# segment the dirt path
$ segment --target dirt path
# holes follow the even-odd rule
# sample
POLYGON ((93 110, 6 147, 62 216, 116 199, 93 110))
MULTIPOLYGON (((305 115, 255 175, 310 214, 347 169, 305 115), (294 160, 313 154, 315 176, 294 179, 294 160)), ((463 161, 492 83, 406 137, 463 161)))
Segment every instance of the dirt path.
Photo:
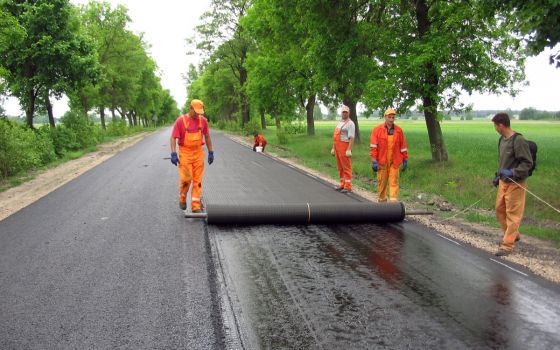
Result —
MULTIPOLYGON (((0 221, 37 200, 76 177, 137 142, 149 134, 145 133, 98 146, 99 150, 63 164, 55 168, 43 171, 32 180, 19 186, 0 193, 0 221)), ((447 236, 491 253, 495 252, 501 238, 501 232, 497 229, 487 227, 462 221, 458 219, 446 220, 435 210, 435 216, 419 216, 410 218, 447 236)), ((542 240, 528 236, 522 236, 521 241, 516 248, 513 254, 503 259, 525 266, 536 274, 556 283, 560 283, 560 249, 552 242, 542 240)), ((300 165, 294 160, 282 158, 280 159, 317 176, 335 186, 337 182, 326 175, 300 165)), ((355 187, 354 192, 362 197, 372 201, 377 201, 376 193, 355 187)), ((251 146, 250 139, 236 136, 229 136, 233 139, 247 146, 251 146)), ((269 147, 266 152, 275 158, 274 147, 269 147)), ((405 203, 408 208, 414 208, 414 203, 405 203)))

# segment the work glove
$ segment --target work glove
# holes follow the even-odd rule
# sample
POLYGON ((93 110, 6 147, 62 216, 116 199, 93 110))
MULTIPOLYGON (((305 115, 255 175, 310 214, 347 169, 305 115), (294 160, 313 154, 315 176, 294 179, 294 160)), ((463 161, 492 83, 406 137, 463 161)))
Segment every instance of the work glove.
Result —
POLYGON ((330 152, 333 157, 335 154, 335 152, 334 147, 330 149, 332 150, 330 152))
POLYGON ((500 177, 499 176, 495 176, 493 180, 492 181, 492 182, 494 186, 494 187, 498 187, 499 185, 499 181, 500 177))
POLYGON ((207 158, 208 164, 212 164, 214 160, 214 153, 213 151, 209 151, 208 154, 208 160, 207 158))
POLYGON ((406 171, 408 164, 408 160, 404 159, 406 160, 403 160, 402 167, 401 171, 404 172, 406 171))
POLYGON ((347 158, 348 157, 352 157, 352 153, 351 150, 346 150, 345 154, 347 158))
POLYGON ((178 156, 176 152, 172 152, 171 155, 171 163, 175 165, 176 167, 179 162, 180 164, 178 156))
POLYGON ((376 160, 373 160, 372 163, 372 165, 371 165, 374 172, 378 172, 379 168, 378 163, 376 160))
POLYGON ((500 169, 498 174, 502 179, 507 178, 512 178, 513 176, 513 171, 509 169, 500 169))

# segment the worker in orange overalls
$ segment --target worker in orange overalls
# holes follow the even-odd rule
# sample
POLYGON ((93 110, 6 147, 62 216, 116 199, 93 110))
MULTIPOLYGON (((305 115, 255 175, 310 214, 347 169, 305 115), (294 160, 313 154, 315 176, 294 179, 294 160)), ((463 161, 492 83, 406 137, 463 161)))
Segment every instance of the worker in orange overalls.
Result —
POLYGON ((378 202, 387 202, 387 185, 389 185, 389 201, 397 201, 398 197, 400 168, 402 163, 402 172, 406 170, 408 163, 408 154, 406 142, 402 129, 394 123, 396 112, 394 108, 389 108, 384 112, 385 122, 375 127, 372 131, 370 139, 370 153, 372 161, 372 170, 377 173, 378 189, 378 202))
POLYGON ((204 106, 202 101, 197 99, 193 99, 190 104, 189 113, 178 117, 174 124, 170 140, 171 150, 171 162, 178 167, 180 180, 179 187, 179 205, 182 210, 186 210, 186 198, 189 189, 192 183, 191 202, 191 208, 193 213, 201 212, 202 181, 204 172, 204 152, 202 147, 205 143, 208 151, 208 164, 212 164, 214 160, 214 155, 211 138, 209 133, 208 122, 204 115, 204 106), (179 155, 177 155, 176 148, 177 142, 179 145, 179 155))
POLYGON ((343 193, 352 192, 352 164, 351 166, 352 149, 355 137, 355 124, 349 117, 350 110, 348 106, 343 106, 341 114, 342 115, 342 119, 335 128, 333 138, 333 146, 331 150, 331 155, 336 156, 337 164, 340 176, 340 186, 334 189, 343 193))
POLYGON ((267 142, 263 135, 259 135, 256 131, 254 134, 253 152, 254 150, 256 153, 256 147, 262 147, 262 151, 264 152, 267 142))

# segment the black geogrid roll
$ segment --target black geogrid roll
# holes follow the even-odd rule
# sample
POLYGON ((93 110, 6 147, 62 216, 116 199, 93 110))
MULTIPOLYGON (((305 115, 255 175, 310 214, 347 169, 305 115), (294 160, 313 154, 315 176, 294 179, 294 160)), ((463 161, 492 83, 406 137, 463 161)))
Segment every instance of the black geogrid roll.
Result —
POLYGON ((245 225, 268 224, 288 225, 293 224, 333 224, 356 223, 379 223, 398 222, 403 220, 405 216, 405 210, 402 203, 357 203, 323 204, 300 203, 302 204, 275 204, 271 205, 255 204, 232 205, 224 204, 206 204, 207 224, 216 225, 245 225))

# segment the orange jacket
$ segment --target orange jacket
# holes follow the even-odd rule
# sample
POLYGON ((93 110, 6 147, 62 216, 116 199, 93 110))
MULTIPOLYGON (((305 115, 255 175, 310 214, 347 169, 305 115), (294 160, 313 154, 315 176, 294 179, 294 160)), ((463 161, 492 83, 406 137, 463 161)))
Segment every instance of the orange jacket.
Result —
MULTIPOLYGON (((372 161, 374 160, 378 161, 379 165, 383 165, 387 163, 388 140, 388 132, 384 122, 375 127, 372 131, 370 139, 370 153, 372 161)), ((408 159, 408 155, 406 141, 402 129, 394 123, 394 132, 393 161, 393 168, 397 168, 401 165, 403 160, 408 159)))
POLYGON ((257 147, 258 146, 262 147, 266 146, 267 142, 264 137, 263 135, 256 135, 258 136, 254 137, 254 142, 253 147, 257 147))

